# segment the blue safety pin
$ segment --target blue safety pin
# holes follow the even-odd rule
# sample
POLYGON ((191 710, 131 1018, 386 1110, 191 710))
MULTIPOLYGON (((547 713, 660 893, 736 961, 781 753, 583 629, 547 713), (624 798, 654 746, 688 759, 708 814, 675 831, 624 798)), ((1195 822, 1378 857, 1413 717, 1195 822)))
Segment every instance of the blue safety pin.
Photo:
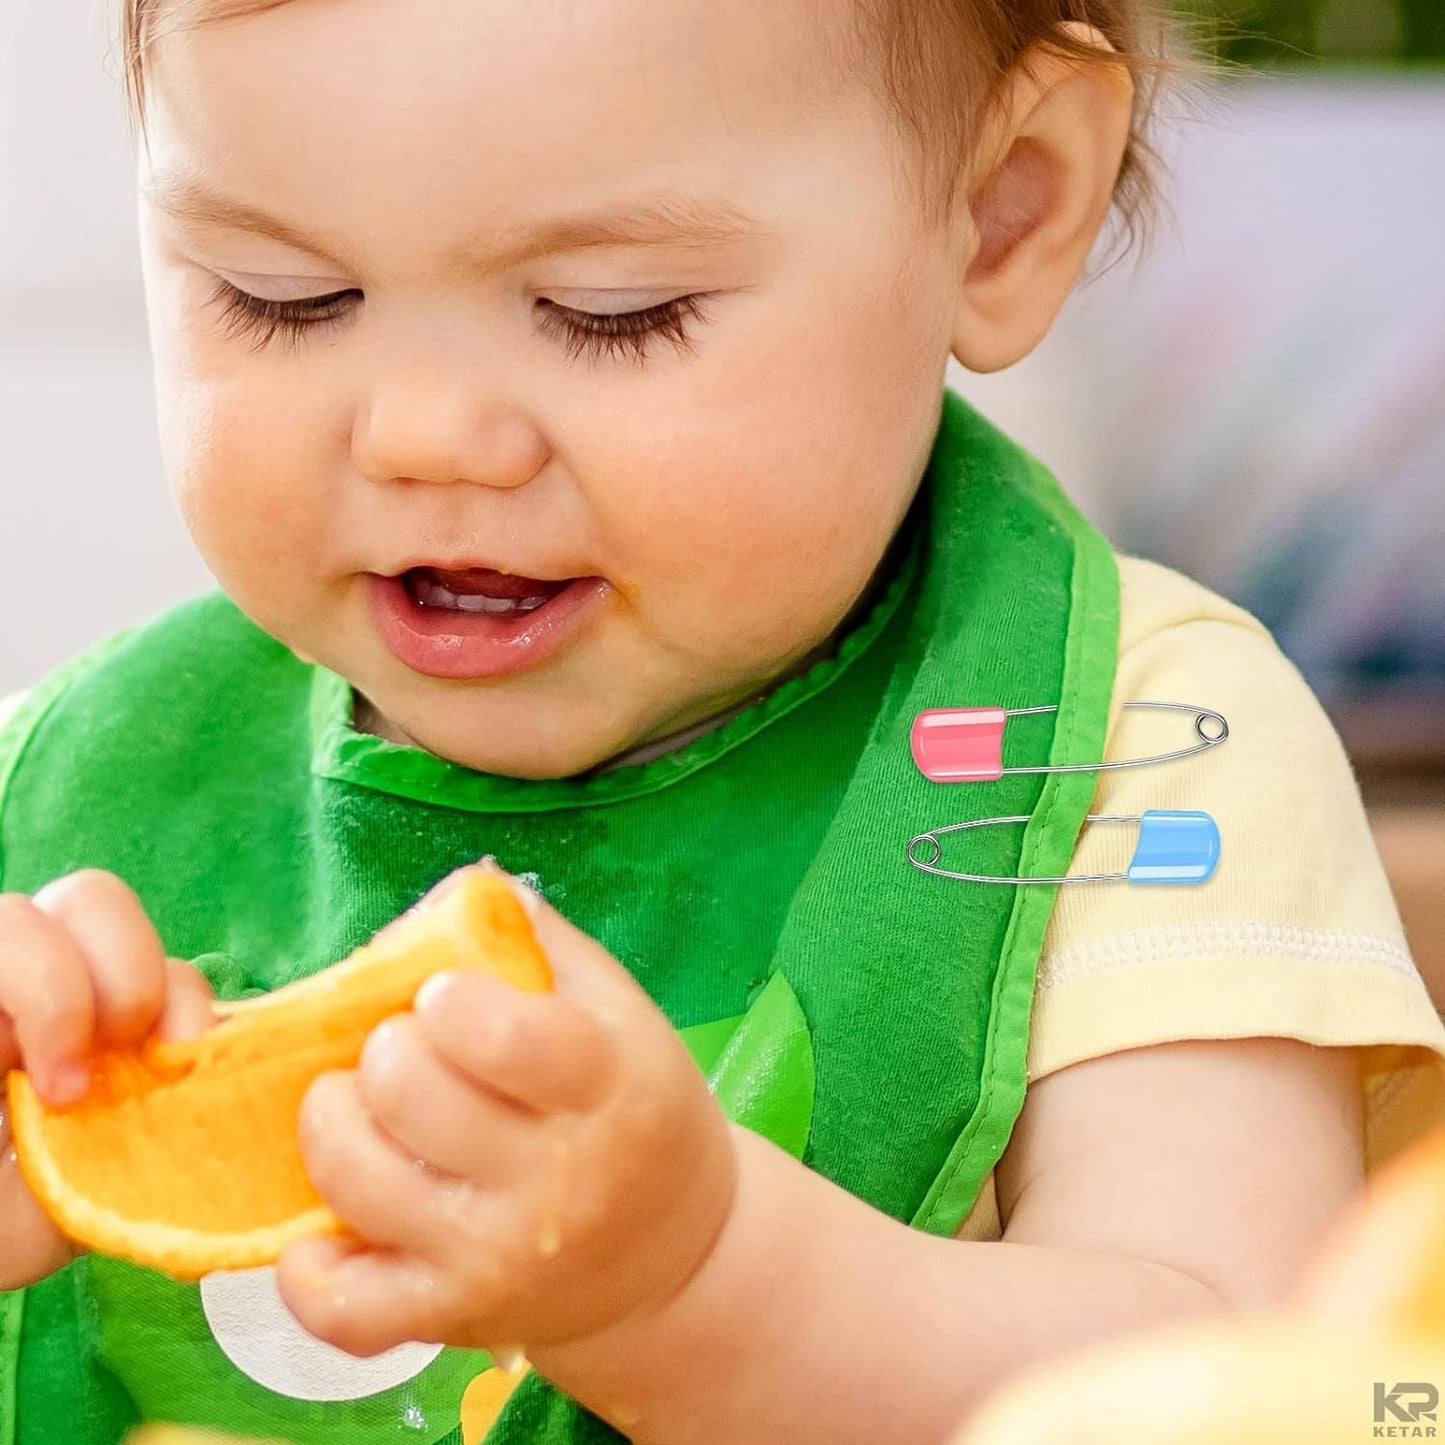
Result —
POLYGON ((948 878, 992 884, 1051 884, 1120 881, 1145 884, 1199 884, 1213 875, 1219 857, 1220 839, 1218 825, 1210 814, 1197 811, 1149 810, 1140 815, 1089 815, 1085 823, 1139 823, 1139 834, 1132 860, 1124 873, 1046 877, 997 877, 949 871, 936 866, 942 853, 938 835, 963 829, 1029 823, 1029 815, 985 819, 953 824, 916 835, 907 846, 907 861, 920 870, 948 878), (932 857, 925 862, 915 855, 915 848, 926 841, 933 846, 932 857))

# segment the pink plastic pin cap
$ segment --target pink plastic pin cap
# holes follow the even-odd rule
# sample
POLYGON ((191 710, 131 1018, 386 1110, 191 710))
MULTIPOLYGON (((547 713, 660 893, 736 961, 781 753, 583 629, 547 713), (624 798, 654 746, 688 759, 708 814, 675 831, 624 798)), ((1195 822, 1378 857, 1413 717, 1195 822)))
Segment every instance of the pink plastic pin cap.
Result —
POLYGON ((911 729, 911 752, 920 771, 933 782, 945 782, 994 780, 1003 776, 1002 743, 1007 714, 1003 708, 974 708, 970 709, 930 709, 917 714, 911 729))

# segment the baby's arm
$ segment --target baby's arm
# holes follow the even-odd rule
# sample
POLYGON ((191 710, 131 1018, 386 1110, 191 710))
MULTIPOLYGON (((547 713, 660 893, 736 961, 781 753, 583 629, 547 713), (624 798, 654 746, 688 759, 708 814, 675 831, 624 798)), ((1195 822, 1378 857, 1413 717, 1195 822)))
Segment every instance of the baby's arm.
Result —
POLYGON ((1077 1064, 1034 1083, 997 1174, 1004 1240, 994 1243, 936 1239, 889 1220, 755 1136, 738 1129, 739 1188, 727 1229, 694 1282, 661 1314, 556 1352, 533 1352, 538 1367, 588 1402, 624 1401, 640 1419, 628 1429, 638 1445, 813 1441, 924 1442, 940 1440, 1006 1374, 1062 1348, 1184 1314, 1267 1302, 1281 1296, 1363 1175, 1363 1127, 1356 1054, 1278 1038, 1163 1043, 1077 1064))

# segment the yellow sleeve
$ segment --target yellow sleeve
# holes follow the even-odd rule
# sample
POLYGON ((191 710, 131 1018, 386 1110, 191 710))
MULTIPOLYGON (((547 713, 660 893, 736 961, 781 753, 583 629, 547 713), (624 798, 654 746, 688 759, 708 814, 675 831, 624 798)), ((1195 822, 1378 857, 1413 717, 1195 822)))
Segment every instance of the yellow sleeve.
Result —
MULTIPOLYGON (((1206 810, 1221 832, 1220 862, 1212 879, 1198 886, 1087 884, 1061 887, 1040 960, 1028 1065, 1030 1081, 1087 1058, 1178 1039, 1279 1036, 1325 1045, 1361 1046, 1368 1166, 1375 1166, 1433 1123, 1445 1121, 1445 1030, 1410 955, 1348 760, 1318 701, 1260 623, 1210 591, 1157 564, 1121 557, 1121 645, 1107 752, 1109 761, 1167 751, 1196 741, 1188 715, 1122 708, 1125 699, 1180 702, 1219 710, 1231 725, 1229 742, 1188 760, 1101 773, 1092 812, 1135 815, 1151 808, 1206 810)), ((1070 871, 1086 873, 1123 871, 1138 831, 1127 824, 1085 828, 1070 871)))

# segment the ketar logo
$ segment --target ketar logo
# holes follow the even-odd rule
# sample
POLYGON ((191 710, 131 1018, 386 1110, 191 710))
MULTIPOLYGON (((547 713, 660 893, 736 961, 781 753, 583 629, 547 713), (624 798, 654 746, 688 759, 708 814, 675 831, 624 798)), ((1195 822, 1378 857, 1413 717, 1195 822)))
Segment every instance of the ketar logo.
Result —
POLYGON ((1436 1437, 1436 1425, 1422 1421, 1436 1422, 1440 1394, 1435 1385, 1425 1382, 1404 1382, 1390 1386, 1383 1382, 1374 1382, 1374 1437, 1393 1439, 1432 1439, 1436 1437))

